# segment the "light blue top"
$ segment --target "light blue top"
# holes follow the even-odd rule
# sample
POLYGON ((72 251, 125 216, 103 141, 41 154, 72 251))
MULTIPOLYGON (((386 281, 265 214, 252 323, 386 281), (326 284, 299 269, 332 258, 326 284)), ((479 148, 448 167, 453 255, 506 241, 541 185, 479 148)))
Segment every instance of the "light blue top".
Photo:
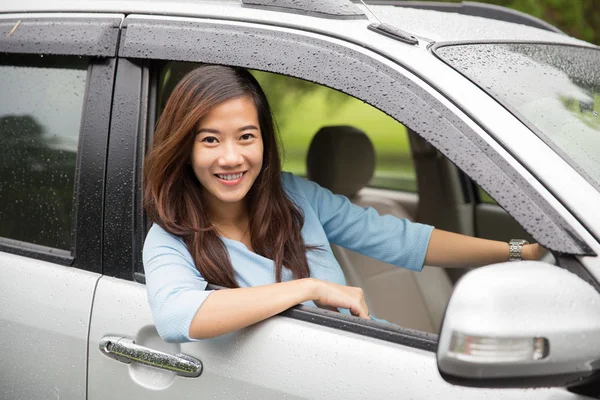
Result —
MULTIPOLYGON (((301 232, 306 245, 320 246, 322 250, 307 251, 307 257, 312 277, 339 284, 346 284, 344 275, 331 250, 330 243, 336 244, 388 263, 416 271, 422 269, 432 227, 387 215, 381 216, 372 208, 365 209, 353 204, 345 196, 337 195, 311 181, 283 172, 281 178, 284 189, 290 198, 304 212, 304 225, 301 232)), ((188 335, 190 324, 198 309, 212 292, 206 289, 207 284, 196 268, 192 257, 182 239, 167 232, 158 225, 153 223, 144 243, 143 258, 148 296, 155 324, 160 335, 165 341, 174 342, 193 341, 188 335)), ((257 286, 275 283, 275 270, 273 261, 250 251, 241 242, 221 237, 229 253, 239 287, 257 286)), ((292 272, 284 267, 282 273, 282 281, 292 280, 292 272)), ((303 304, 314 306, 314 302, 310 301, 303 304)))

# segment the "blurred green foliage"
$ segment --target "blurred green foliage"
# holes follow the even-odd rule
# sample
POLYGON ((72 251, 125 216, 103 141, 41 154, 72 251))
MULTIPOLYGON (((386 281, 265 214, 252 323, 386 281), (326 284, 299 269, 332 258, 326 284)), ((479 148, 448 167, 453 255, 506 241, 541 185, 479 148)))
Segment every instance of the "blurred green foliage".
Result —
MULTIPOLYGON (((595 44, 600 45, 600 0, 477 0, 477 2, 497 5, 511 8, 539 18, 553 25, 569 35, 595 44)), ((461 2, 461 0, 440 0, 448 2, 461 2)))
POLYGON ((372 186, 411 191, 416 191, 416 180, 410 152, 406 128, 401 124, 377 109, 357 99, 332 89, 306 81, 287 76, 258 71, 252 71, 266 93, 276 121, 284 150, 283 169, 299 175, 306 175, 306 156, 312 138, 323 126, 350 125, 362 130, 369 136, 374 147, 376 155, 376 169, 370 184, 372 186))

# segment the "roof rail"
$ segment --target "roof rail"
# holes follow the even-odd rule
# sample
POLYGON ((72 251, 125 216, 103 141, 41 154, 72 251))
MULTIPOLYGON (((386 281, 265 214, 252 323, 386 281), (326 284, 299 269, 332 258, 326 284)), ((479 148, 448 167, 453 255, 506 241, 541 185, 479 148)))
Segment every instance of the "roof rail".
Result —
POLYGON ((492 19, 521 24, 562 34, 566 34, 554 26, 540 19, 525 13, 505 7, 494 5, 468 1, 464 1, 460 3, 448 3, 432 1, 414 1, 392 0, 365 0, 366 4, 379 5, 389 5, 398 7, 402 7, 433 10, 444 12, 449 12, 492 19))
POLYGON ((269 10, 289 12, 310 15, 320 17, 339 19, 369 19, 362 10, 349 0, 242 0, 242 4, 246 6, 269 10))

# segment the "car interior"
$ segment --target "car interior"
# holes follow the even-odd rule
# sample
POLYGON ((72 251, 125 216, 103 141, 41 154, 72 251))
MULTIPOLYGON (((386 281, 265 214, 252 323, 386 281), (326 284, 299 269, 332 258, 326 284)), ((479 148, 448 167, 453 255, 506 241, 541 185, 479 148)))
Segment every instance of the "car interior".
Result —
MULTIPOLYGON (((430 224, 440 229, 488 239, 507 241, 518 238, 534 241, 530 235, 467 176, 431 145, 414 132, 395 121, 408 143, 404 155, 399 148, 397 157, 408 157, 412 173, 411 184, 394 183, 393 172, 379 170, 380 153, 389 151, 387 143, 377 144, 377 133, 369 133, 350 122, 328 117, 315 131, 299 140, 286 135, 284 124, 279 124, 284 150, 288 156, 291 148, 303 148, 298 159, 304 164, 300 169, 297 163, 284 162, 284 169, 304 176, 337 194, 342 194, 361 207, 372 207, 381 214, 389 214, 412 221, 430 224)), ((371 314, 405 328, 434 333, 439 331, 445 309, 455 284, 468 269, 458 268, 447 269, 425 266, 421 272, 415 272, 384 263, 332 244, 333 251, 344 272, 348 285, 362 287, 371 314)), ((156 115, 159 115, 176 83, 198 64, 179 62, 169 62, 161 65, 157 88, 156 115)), ((272 103, 272 90, 295 90, 299 86, 292 82, 295 78, 257 71, 255 75, 272 103)), ((273 107, 276 120, 278 120, 277 107, 273 107)), ((374 107, 361 102, 365 109, 374 107)))

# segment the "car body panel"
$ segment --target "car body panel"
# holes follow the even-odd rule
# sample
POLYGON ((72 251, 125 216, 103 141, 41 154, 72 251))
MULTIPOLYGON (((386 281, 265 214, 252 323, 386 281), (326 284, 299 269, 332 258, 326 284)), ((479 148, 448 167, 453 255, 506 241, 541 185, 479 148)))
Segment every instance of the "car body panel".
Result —
POLYGON ((87 346, 89 323, 95 286, 100 274, 11 254, 0 252, 0 266, 2 278, 0 282, 0 352, 2 359, 0 378, 1 397, 7 399, 85 399, 87 371, 87 346))
POLYGON ((582 399, 586 398, 559 389, 517 390, 493 390, 465 388, 448 384, 438 375, 434 353, 286 317, 277 316, 247 328, 215 338, 190 343, 174 344, 162 342, 156 331, 147 304, 145 285, 103 276, 98 283, 90 332, 89 379, 88 400, 124 398, 138 399, 192 398, 265 399, 358 399, 371 398, 390 399, 398 397, 416 399, 446 398, 477 399, 582 399), (99 349, 100 341, 106 334, 133 338, 138 344, 173 354, 180 352, 199 359, 203 364, 203 374, 196 378, 179 377, 172 373, 137 364, 126 364, 105 356, 99 349))

